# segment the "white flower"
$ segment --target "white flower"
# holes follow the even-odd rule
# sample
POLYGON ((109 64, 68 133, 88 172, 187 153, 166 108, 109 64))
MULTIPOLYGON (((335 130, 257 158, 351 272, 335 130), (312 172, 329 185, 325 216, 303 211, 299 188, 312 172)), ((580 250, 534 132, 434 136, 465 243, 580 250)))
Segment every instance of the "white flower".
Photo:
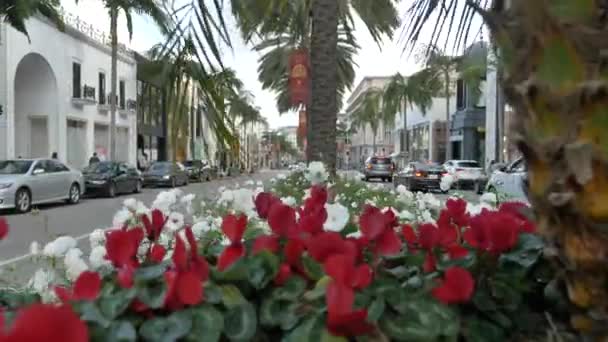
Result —
POLYGON ((279 174, 278 176, 277 174, 277 179, 282 180, 283 180, 287 178, 287 175, 283 174, 279 174))
POLYGON ((255 204, 253 200, 254 196, 253 191, 246 188, 242 188, 234 191, 233 192, 234 201, 232 206, 235 211, 244 213, 249 217, 254 216, 256 212, 255 209, 255 204))
POLYGON ((428 207, 433 208, 439 208, 441 205, 441 203, 433 194, 429 193, 424 193, 426 194, 421 194, 420 198, 427 204, 428 204, 428 207))
POLYGON ((228 204, 234 201, 234 192, 231 190, 225 190, 223 191, 222 191, 218 200, 218 203, 221 204, 228 204))
POLYGON ((155 199, 152 204, 152 209, 157 209, 161 211, 166 214, 168 214, 177 201, 178 195, 181 194, 181 191, 177 189, 172 189, 172 190, 160 192, 155 199))
POLYGON ((171 212, 167 220, 166 225, 165 225, 170 232, 174 232, 180 229, 184 226, 184 215, 178 212, 171 212))
POLYGON ((43 250, 43 255, 50 257, 61 257, 65 255, 67 251, 77 246, 77 241, 73 237, 69 236, 61 236, 55 240, 46 244, 43 250))
POLYGON ((310 189, 305 189, 304 192, 303 201, 304 201, 311 197, 311 189, 309 188, 310 189))
POLYGON ((144 238, 140 244, 138 248, 137 255, 140 257, 145 257, 149 249, 151 243, 149 239, 145 238, 144 238))
POLYGON ((225 186, 221 186, 218 188, 218 192, 221 193, 223 193, 226 189, 226 187, 225 186))
POLYGON ((345 188, 349 188, 350 187, 350 183, 347 182, 344 184, 345 188))
POLYGON ((211 230, 211 227, 209 223, 205 220, 195 223, 192 227, 192 231, 195 237, 198 238, 202 237, 205 233, 211 230))
POLYGON ((312 161, 309 165, 305 174, 306 179, 314 185, 325 182, 328 179, 329 175, 325 168, 324 164, 319 161, 312 161))
POLYGON ((36 271, 32 277, 28 282, 27 287, 33 290, 38 294, 42 294, 49 290, 50 286, 55 280, 55 272, 41 268, 36 271))
POLYGON ((370 205, 375 207, 376 206, 376 202, 370 199, 366 199, 365 202, 365 204, 370 205))
POLYGON ((159 244, 168 249, 170 247, 172 240, 173 236, 172 233, 171 233, 164 231, 160 234, 158 241, 157 240, 158 244, 159 244))
POLYGON ((132 213, 127 209, 124 208, 120 210, 114 215, 113 222, 113 227, 117 228, 120 227, 124 226, 127 222, 132 216, 132 213))
POLYGON ((143 215, 147 215, 150 211, 150 209, 144 205, 144 203, 138 200, 135 210, 136 215, 140 216, 143 215))
POLYGON ((82 254, 83 254, 81 250, 77 248, 71 248, 66 254, 64 260, 65 265, 66 269, 66 275, 69 280, 75 280, 80 274, 88 269, 87 265, 82 258, 82 254))
POLYGON ((105 247, 106 246, 95 246, 91 251, 89 257, 89 262, 91 266, 92 269, 98 269, 106 266, 110 266, 111 262, 110 261, 106 259, 107 251, 105 247))
POLYGON ((189 194, 184 196, 180 199, 181 204, 182 203, 187 205, 191 203, 195 198, 196 197, 195 194, 189 194))
POLYGON ((338 203, 332 204, 327 204, 326 202, 325 207, 327 214, 327 218, 324 224, 324 229, 327 231, 340 232, 345 227, 349 220, 349 213, 347 208, 338 203))
POLYGON ((41 254, 40 253, 40 246, 38 242, 37 241, 33 241, 30 245, 30 254, 35 255, 41 254))
POLYGON ((398 217, 402 220, 411 221, 415 219, 415 215, 410 212, 406 210, 402 210, 402 211, 398 213, 398 217))
POLYGON ((451 189, 452 185, 454 182, 454 178, 452 175, 448 174, 446 175, 444 175, 441 179, 440 185, 440 189, 443 191, 447 191, 451 189))
POLYGON ((494 205, 497 203, 497 198, 496 194, 491 192, 489 192, 482 194, 480 197, 480 202, 494 205))
POLYGON ((350 238, 360 238, 362 235, 361 231, 358 230, 358 231, 353 232, 348 234, 347 237, 350 238))
POLYGON ((93 248, 97 246, 104 245, 106 240, 105 231, 102 229, 96 229, 89 235, 89 239, 91 247, 93 248))
POLYGON ((282 203, 288 206, 295 206, 296 204, 296 199, 294 197, 290 196, 281 198, 282 203))
POLYGON ((257 184, 258 187, 263 187, 263 182, 260 180, 258 180, 256 184, 257 184))
POLYGON ((467 203, 467 205, 466 209, 469 214, 474 216, 479 214, 483 209, 494 210, 493 206, 487 203, 474 204, 472 203, 467 203))
POLYGON ((130 198, 125 200, 124 199, 123 206, 132 211, 135 211, 137 208, 137 200, 134 198, 130 198))
POLYGON ((255 181, 251 180, 247 180, 245 183, 246 186, 251 186, 255 185, 255 181))
POLYGON ((420 223, 430 223, 434 224, 436 223, 435 219, 433 219, 429 210, 424 210, 421 215, 420 221, 422 222, 420 223))
POLYGON ((352 208, 355 209, 356 209, 358 205, 357 204, 356 202, 352 202, 351 205, 352 208))

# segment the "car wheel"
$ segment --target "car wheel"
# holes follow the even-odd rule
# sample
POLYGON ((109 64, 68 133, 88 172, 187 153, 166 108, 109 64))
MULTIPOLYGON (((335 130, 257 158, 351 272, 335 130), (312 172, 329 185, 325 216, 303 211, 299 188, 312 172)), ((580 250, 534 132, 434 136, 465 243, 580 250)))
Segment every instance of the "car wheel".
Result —
POLYGON ((143 186, 141 181, 139 179, 136 183, 136 186, 134 190, 134 193, 140 193, 142 190, 143 186))
POLYGON ((71 204, 76 204, 80 201, 81 195, 81 193, 80 188, 78 184, 75 183, 71 185, 69 192, 69 197, 68 202, 71 204))
POLYGON ((31 207, 31 195, 28 189, 22 188, 17 191, 17 192, 15 196, 15 207, 16 211, 20 213, 24 213, 30 211, 31 207))
POLYGON ((171 180, 171 187, 174 188, 176 187, 176 181, 174 177, 172 177, 171 180))
POLYGON ((115 185, 114 183, 110 183, 110 185, 108 187, 107 193, 108 197, 113 198, 116 196, 116 190, 115 185))

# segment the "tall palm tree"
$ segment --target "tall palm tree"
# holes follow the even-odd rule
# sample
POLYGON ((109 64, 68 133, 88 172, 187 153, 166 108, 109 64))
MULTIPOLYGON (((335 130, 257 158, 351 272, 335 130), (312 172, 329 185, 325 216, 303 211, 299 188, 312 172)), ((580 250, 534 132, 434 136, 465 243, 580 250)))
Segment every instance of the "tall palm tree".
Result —
POLYGON ((132 37, 133 31, 132 18, 133 14, 145 14, 154 20, 159 26, 162 32, 166 32, 167 17, 155 0, 104 0, 104 5, 109 12, 110 18, 111 59, 111 85, 110 108, 111 115, 110 118, 110 156, 111 160, 115 160, 116 155, 115 134, 116 127, 117 93, 117 68, 118 50, 117 23, 119 14, 122 12, 126 19, 130 40, 132 37))
POLYGON ((61 31, 64 27, 64 23, 58 9, 60 5, 60 0, 30 0, 26 1, 22 0, 2 0, 0 3, 0 21, 6 22, 13 28, 29 37, 25 21, 38 12, 50 19, 57 25, 61 31))
POLYGON ((366 128, 369 126, 372 132, 372 154, 376 153, 376 140, 378 128, 379 128, 381 122, 388 123, 387 118, 382 109, 382 92, 378 90, 368 90, 364 95, 362 101, 354 112, 352 120, 352 126, 363 129, 364 138, 365 140, 366 128))
POLYGON ((404 146, 403 150, 409 152, 409 137, 407 131, 407 110, 409 106, 412 110, 414 106, 419 108, 424 116, 427 111, 432 105, 433 97, 437 96, 440 90, 441 82, 431 70, 424 69, 408 77, 405 77, 398 73, 393 76, 383 91, 383 111, 387 122, 394 122, 396 115, 399 111, 402 115, 404 138, 405 136, 404 146))
MULTIPOLYGON (((570 325, 582 335, 576 340, 602 340, 608 336, 608 327, 604 313, 608 307, 608 272, 606 265, 608 242, 605 226, 608 219, 608 182, 607 134, 606 115, 608 65, 604 54, 608 32, 605 1, 559 2, 553 1, 493 0, 485 7, 480 0, 468 0, 466 10, 459 15, 455 5, 462 2, 455 0, 415 0, 411 5, 424 10, 412 10, 412 22, 418 21, 410 30, 411 44, 426 22, 435 27, 441 26, 432 18, 442 21, 448 18, 460 17, 458 27, 471 27, 473 13, 479 14, 489 29, 499 54, 501 84, 507 101, 513 108, 514 122, 512 138, 523 155, 528 167, 528 196, 537 218, 538 228, 551 248, 550 256, 555 258, 559 279, 567 290, 561 293, 570 300, 570 325)), ((439 32, 455 42, 454 32, 439 32)), ((460 28, 456 33, 457 37, 467 36, 460 28)))

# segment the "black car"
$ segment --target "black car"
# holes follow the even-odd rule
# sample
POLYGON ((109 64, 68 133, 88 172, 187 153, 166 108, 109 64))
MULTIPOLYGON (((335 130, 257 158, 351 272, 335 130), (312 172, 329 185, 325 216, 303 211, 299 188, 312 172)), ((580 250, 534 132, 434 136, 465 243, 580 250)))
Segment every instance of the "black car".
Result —
POLYGON ((408 164, 406 168, 395 176, 393 180, 395 186, 403 185, 410 191, 418 191, 441 190, 440 186, 442 177, 447 174, 446 170, 440 164, 430 163, 413 162, 408 164))
POLYGON ((204 173, 204 165, 202 161, 200 160, 187 160, 183 162, 183 165, 190 179, 193 180, 198 181, 207 180, 207 176, 204 173))
POLYGON ((155 162, 144 172, 143 176, 144 182, 144 186, 167 186, 174 187, 189 184, 189 176, 184 166, 179 163, 167 162, 155 162))
POLYGON ((143 179, 137 169, 120 162, 104 161, 92 165, 86 168, 83 172, 87 193, 100 195, 101 194, 113 197, 121 193, 137 193, 141 191, 143 184, 143 179))

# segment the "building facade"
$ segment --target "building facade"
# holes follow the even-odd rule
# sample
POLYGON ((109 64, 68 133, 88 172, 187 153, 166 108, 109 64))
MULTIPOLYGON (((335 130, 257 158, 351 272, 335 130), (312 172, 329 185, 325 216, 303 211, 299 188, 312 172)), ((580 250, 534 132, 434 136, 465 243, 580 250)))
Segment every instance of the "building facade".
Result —
MULTIPOLYGON (((59 159, 76 168, 82 168, 87 164, 90 156, 95 152, 103 159, 109 158, 110 136, 110 112, 109 107, 111 52, 107 38, 75 17, 65 15, 66 27, 64 32, 60 32, 48 19, 37 15, 26 22, 31 40, 4 23, 0 23, 0 105, 3 113, 0 117, 0 159, 23 157, 49 157, 53 152, 57 152, 59 159)), ((136 164, 136 109, 137 65, 132 53, 121 47, 118 56, 118 88, 117 101, 119 109, 116 116, 116 155, 118 160, 136 164)))

